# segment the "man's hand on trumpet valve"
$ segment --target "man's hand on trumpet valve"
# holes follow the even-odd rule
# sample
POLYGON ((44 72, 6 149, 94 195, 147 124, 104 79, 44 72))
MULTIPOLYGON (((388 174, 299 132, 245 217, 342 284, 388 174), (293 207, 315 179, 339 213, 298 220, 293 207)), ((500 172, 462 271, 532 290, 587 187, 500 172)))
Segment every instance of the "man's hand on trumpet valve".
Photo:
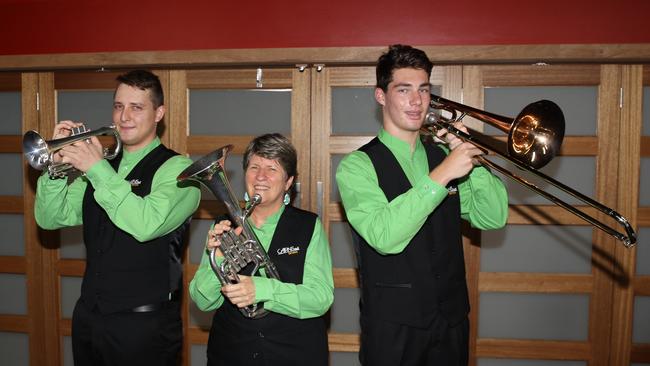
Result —
MULTIPOLYGON (((99 140, 96 136, 91 136, 90 138, 67 145, 63 147, 53 154, 53 159, 55 163, 66 163, 70 164, 76 169, 85 173, 96 163, 104 158, 104 150, 99 140)), ((69 137, 72 133, 73 129, 84 125, 81 123, 70 121, 62 121, 55 126, 53 139, 59 139, 69 137)))
MULTIPOLYGON (((63 120, 55 125, 52 140, 62 139, 68 137, 72 135, 72 130, 79 127, 83 126, 83 123, 67 120, 63 120)), ((62 156, 60 150, 53 154, 53 163, 60 163, 62 156)))
POLYGON ((53 139, 59 139, 71 136, 72 134, 72 130, 79 127, 83 126, 83 123, 67 120, 63 120, 56 124, 54 130, 53 135, 53 139))

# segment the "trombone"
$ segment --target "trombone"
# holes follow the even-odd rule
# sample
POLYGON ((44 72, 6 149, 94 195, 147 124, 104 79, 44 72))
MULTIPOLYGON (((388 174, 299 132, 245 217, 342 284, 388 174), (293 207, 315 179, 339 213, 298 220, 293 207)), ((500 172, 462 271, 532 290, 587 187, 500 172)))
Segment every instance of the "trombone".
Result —
POLYGON ((426 115, 421 131, 425 135, 436 136, 436 132, 443 129, 464 141, 469 142, 486 152, 492 152, 518 167, 533 174, 553 186, 612 218, 624 228, 625 234, 592 217, 532 183, 489 160, 482 157, 476 157, 479 162, 497 171, 577 216, 618 240, 627 248, 634 246, 637 240, 636 234, 627 219, 612 209, 584 195, 537 170, 547 164, 559 152, 564 135, 564 116, 560 108, 554 102, 542 100, 529 104, 513 119, 477 109, 431 94, 430 108, 433 110, 426 115), (473 136, 456 128, 452 124, 462 120, 467 115, 488 124, 508 134, 507 153, 502 152, 477 139, 473 136), (448 118, 434 111, 446 111, 452 115, 448 118))

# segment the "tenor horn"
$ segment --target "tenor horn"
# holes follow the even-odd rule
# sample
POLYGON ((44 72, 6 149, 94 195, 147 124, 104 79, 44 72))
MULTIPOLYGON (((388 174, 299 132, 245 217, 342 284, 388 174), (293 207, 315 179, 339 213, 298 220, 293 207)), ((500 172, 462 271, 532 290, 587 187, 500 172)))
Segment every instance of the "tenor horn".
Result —
POLYGON ((623 243, 625 247, 629 248, 635 245, 637 238, 634 230, 627 219, 612 209, 584 195, 537 170, 547 164, 559 152, 564 135, 564 116, 559 106, 549 100, 541 100, 528 105, 514 118, 505 117, 471 107, 431 94, 430 108, 434 110, 427 114, 421 132, 426 135, 436 136, 438 131, 443 129, 464 141, 469 142, 485 152, 490 152, 510 162, 522 170, 527 171, 553 186, 608 216, 622 226, 625 233, 618 231, 530 182, 495 163, 482 157, 476 159, 482 164, 488 166, 577 216, 623 243), (508 153, 504 152, 454 127, 453 123, 461 121, 465 116, 469 116, 494 127, 508 134, 508 153), (446 117, 438 111, 447 111, 452 116, 446 117))
MULTIPOLYGON (((218 200, 223 202, 235 227, 243 227, 240 235, 234 234, 234 230, 224 232, 220 238, 220 249, 223 255, 223 260, 219 265, 216 258, 216 248, 211 249, 209 254, 210 264, 215 274, 222 285, 239 283, 239 274, 253 275, 263 268, 267 277, 271 278, 280 279, 279 273, 248 223, 247 218, 262 199, 258 193, 253 196, 248 206, 243 210, 234 195, 225 172, 225 161, 228 154, 232 149, 233 145, 226 145, 208 154, 195 162, 178 175, 177 182, 188 180, 197 181, 209 189, 218 200)), ((263 308, 263 304, 252 304, 239 310, 245 317, 256 319, 267 315, 268 311, 263 308)))
POLYGON ((122 147, 122 143, 118 132, 115 126, 110 126, 104 127, 94 130, 87 131, 85 126, 72 128, 72 135, 64 138, 49 140, 43 139, 37 132, 32 130, 25 133, 23 137, 23 152, 25 157, 28 162, 34 169, 41 170, 47 168, 50 177, 61 177, 65 176, 75 168, 69 163, 55 163, 52 156, 65 146, 81 141, 84 141, 93 136, 112 135, 116 141, 116 145, 112 152, 106 148, 103 153, 103 157, 109 160, 115 158, 120 152, 122 147))

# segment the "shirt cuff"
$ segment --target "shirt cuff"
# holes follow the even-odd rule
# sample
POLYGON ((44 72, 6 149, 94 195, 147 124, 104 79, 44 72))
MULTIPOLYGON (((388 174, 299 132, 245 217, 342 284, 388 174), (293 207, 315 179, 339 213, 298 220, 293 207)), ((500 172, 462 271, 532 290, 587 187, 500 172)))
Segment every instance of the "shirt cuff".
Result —
POLYGON ((484 177, 487 175, 492 175, 492 174, 488 168, 484 166, 475 166, 470 173, 471 178, 472 177, 484 177))
POLYGON ((115 174, 115 171, 108 161, 104 159, 102 159, 91 167, 86 173, 87 177, 94 187, 96 187, 96 184, 101 182, 105 180, 112 175, 115 174))
POLYGON ((448 193, 447 188, 438 183, 433 181, 427 174, 420 179, 416 182, 415 186, 414 186, 420 197, 421 198, 426 200, 430 199, 434 201, 442 201, 446 197, 448 193))
POLYGON ((273 299, 273 290, 270 282, 271 279, 264 277, 257 276, 253 276, 252 278, 255 288, 255 303, 264 302, 268 301, 273 299))
POLYGON ((214 277, 212 272, 208 274, 199 280, 196 287, 199 293, 200 293, 207 299, 214 299, 216 294, 218 294, 217 298, 221 296, 221 285, 219 281, 215 275, 214 277))
POLYGON ((63 179, 51 178, 48 173, 46 169, 39 177, 37 183, 38 188, 43 187, 54 187, 59 188, 63 187, 67 185, 67 179, 63 179))

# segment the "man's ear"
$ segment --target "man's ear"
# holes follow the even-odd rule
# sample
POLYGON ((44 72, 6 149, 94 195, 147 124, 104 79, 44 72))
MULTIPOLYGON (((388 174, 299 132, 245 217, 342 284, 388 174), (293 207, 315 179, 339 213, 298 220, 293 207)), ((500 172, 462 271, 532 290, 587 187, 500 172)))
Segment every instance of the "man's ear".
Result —
POLYGON ((165 112, 165 107, 166 106, 162 105, 158 107, 157 106, 155 113, 155 122, 157 123, 161 121, 164 116, 165 112))
POLYGON ((381 105, 384 106, 385 104, 385 92, 380 88, 376 88, 374 93, 376 101, 381 105))

